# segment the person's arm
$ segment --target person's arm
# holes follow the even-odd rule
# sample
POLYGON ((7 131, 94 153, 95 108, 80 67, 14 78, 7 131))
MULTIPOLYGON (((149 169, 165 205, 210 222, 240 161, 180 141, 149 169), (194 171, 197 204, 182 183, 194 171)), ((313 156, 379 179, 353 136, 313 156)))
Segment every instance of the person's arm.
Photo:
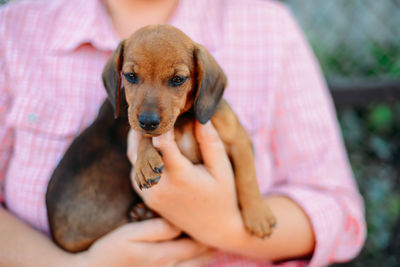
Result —
POLYGON ((355 184, 341 137, 332 102, 329 93, 317 62, 301 31, 289 12, 285 10, 281 23, 283 56, 282 60, 280 81, 275 91, 275 107, 274 122, 272 126, 271 148, 273 152, 276 171, 280 182, 270 189, 270 194, 276 194, 285 196, 296 202, 305 212, 309 218, 315 234, 316 246, 310 262, 311 266, 320 266, 335 262, 341 262, 349 260, 356 256, 362 247, 366 236, 363 202, 355 184))
MULTIPOLYGON (((2 33, 0 30, 0 111, 0 266, 62 266, 67 255, 55 246, 44 236, 23 223, 3 208, 4 200, 4 181, 7 170, 12 154, 14 142, 14 131, 6 126, 5 121, 7 113, 10 108, 12 102, 7 80, 8 75, 6 63, 6 52, 2 42, 7 39, 2 38, 2 33), (58 263, 55 259, 62 259, 58 263)), ((5 25, 5 21, 6 16, 1 16, 0 24, 5 25)))
MULTIPOLYGON (((68 262, 64 259, 68 256, 55 246, 43 235, 37 232, 6 211, 3 206, 4 202, 4 181, 10 159, 12 155, 14 140, 14 134, 13 130, 7 127, 5 123, 6 116, 12 102, 8 86, 7 78, 8 74, 6 66, 6 54, 3 45, 4 38, 2 38, 2 33, 0 30, 0 111, 0 266, 63 266, 62 264, 68 262)), ((5 25, 5 21, 1 20, 2 25, 5 25)), ((5 19, 6 15, 1 18, 5 19)))
MULTIPOLYGON (((181 154, 175 142, 172 131, 153 139, 153 144, 163 153, 164 167, 163 174, 158 184, 150 189, 139 191, 135 183, 135 188, 144 199, 147 204, 197 240, 214 247, 256 259, 279 260, 307 255, 312 252, 314 244, 312 228, 303 210, 291 200, 284 197, 269 196, 266 200, 277 218, 277 226, 270 238, 264 239, 251 236, 245 229, 237 203, 232 169, 220 138, 211 123, 204 125, 196 123, 196 136, 199 143, 204 160, 204 165, 194 165, 181 154)), ((133 162, 136 156, 137 137, 132 131, 130 135, 129 155, 133 162)))
POLYGON ((75 254, 68 253, 59 248, 49 239, 21 221, 2 208, 0 208, 0 266, 16 266, 20 267, 29 266, 40 266, 44 267, 63 266, 94 266, 98 267, 105 266, 159 266, 175 264, 184 266, 189 263, 199 265, 207 263, 210 258, 208 248, 189 239, 170 240, 180 235, 181 231, 161 219, 156 219, 138 223, 127 224, 117 229, 95 242, 88 251, 75 254))
MULTIPOLYGON (((170 133, 153 139, 153 143, 162 152, 165 165, 164 172, 158 185, 148 190, 138 191, 148 205, 195 238, 211 246, 252 258, 271 260, 285 260, 307 256, 312 257, 310 264, 316 266, 326 265, 332 262, 348 260, 355 256, 361 248, 365 237, 365 226, 362 201, 355 184, 345 155, 331 103, 316 62, 301 33, 288 13, 280 22, 284 35, 281 42, 284 49, 281 84, 276 90, 276 117, 273 126, 272 147, 268 149, 276 161, 276 173, 282 182, 272 186, 266 200, 277 218, 277 227, 270 238, 263 240, 250 236, 244 229, 236 199, 233 174, 223 147, 217 135, 210 125, 203 126, 196 124, 197 137, 205 164, 194 166, 181 155, 170 133)), ((135 153, 134 144, 129 153, 134 163, 135 153)))
MULTIPOLYGON (((47 236, 33 228, 14 215, 12 211, 6 210, 6 199, 4 199, 4 181, 9 164, 12 160, 12 154, 14 143, 14 130, 6 126, 5 120, 12 104, 10 89, 12 82, 7 82, 8 71, 7 60, 7 54, 3 45, 7 38, 3 38, 3 30, 7 28, 9 16, 6 9, 0 9, 0 63, 0 266, 17 267, 33 266, 50 267, 77 266, 87 267, 94 266, 98 267, 121 266, 160 266, 169 265, 196 266, 205 265, 210 259, 208 248, 190 239, 172 240, 182 232, 164 220, 160 219, 151 220, 144 222, 128 224, 121 227, 106 235, 94 243, 88 251, 76 254, 71 254, 64 251, 57 246, 47 236)), ((7 177, 7 183, 13 183, 12 177, 7 177)))
MULTIPOLYGON (((14 140, 13 131, 5 126, 5 120, 8 109, 9 110, 11 103, 11 97, 8 90, 7 84, 7 80, 6 61, 4 48, 2 43, 0 40, 0 207, 4 200, 4 180, 8 165, 10 157, 11 157, 14 140)), ((0 30, 0 38, 2 37, 2 33, 0 30)), ((3 37, 1 40, 5 40, 3 37)))
POLYGON ((3 208, 0 207, 0 265, 3 266, 60 266, 73 266, 69 263, 72 259, 72 257, 57 247, 46 237, 22 222, 3 208))

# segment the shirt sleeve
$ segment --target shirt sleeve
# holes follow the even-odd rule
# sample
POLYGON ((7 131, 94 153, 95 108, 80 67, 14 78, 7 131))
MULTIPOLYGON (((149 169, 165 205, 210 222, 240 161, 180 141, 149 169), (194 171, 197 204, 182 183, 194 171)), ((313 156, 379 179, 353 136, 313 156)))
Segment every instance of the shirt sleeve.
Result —
MULTIPOLYGON (((3 34, 0 29, 0 205, 4 204, 4 184, 5 176, 12 151, 14 141, 13 130, 6 126, 5 121, 7 112, 11 104, 11 99, 9 91, 7 85, 7 77, 6 58, 4 46, 3 42, 4 38, 2 38, 3 34)), ((5 25, 4 21, 5 17, 0 15, 0 25, 5 25)), ((3 13, 4 10, 0 10, 0 14, 3 13)))
POLYGON ((358 254, 364 243, 366 231, 363 202, 353 178, 341 137, 332 102, 317 62, 300 29, 288 11, 286 10, 282 22, 282 39, 284 52, 280 84, 276 91, 275 121, 273 126, 271 148, 274 155, 275 166, 280 183, 273 186, 272 193, 286 196, 298 203, 308 216, 313 227, 316 241, 316 246, 310 262, 310 266, 325 266, 330 263, 350 260, 358 254))

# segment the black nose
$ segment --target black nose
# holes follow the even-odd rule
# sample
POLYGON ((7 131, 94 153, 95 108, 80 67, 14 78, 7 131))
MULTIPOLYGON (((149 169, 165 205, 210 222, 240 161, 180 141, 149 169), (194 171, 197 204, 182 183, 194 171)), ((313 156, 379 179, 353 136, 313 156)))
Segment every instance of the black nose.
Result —
POLYGON ((139 124, 141 128, 147 131, 151 131, 156 129, 159 126, 160 122, 160 118, 158 114, 154 113, 141 113, 138 118, 139 124))

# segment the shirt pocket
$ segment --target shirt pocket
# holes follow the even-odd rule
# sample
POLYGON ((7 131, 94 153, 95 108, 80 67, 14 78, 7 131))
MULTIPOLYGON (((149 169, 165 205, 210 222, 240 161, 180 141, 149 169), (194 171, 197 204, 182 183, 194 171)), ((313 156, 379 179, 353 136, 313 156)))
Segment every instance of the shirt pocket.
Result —
POLYGON ((69 106, 62 106, 59 102, 41 98, 37 96, 32 96, 24 95, 15 97, 10 113, 6 120, 6 124, 15 129, 43 135, 63 138, 75 136, 80 130, 82 118, 82 109, 79 103, 70 104, 69 106))

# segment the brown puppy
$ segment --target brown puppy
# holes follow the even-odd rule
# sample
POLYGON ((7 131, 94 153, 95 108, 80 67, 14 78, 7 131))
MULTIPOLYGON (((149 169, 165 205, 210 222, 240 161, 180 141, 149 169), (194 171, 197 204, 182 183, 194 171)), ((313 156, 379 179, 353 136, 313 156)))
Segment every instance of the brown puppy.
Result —
MULTIPOLYGON (((51 231, 56 242, 68 250, 77 251, 87 248, 93 241, 120 224, 126 222, 127 210, 139 201, 131 189, 124 188, 128 179, 126 157, 119 162, 124 165, 113 172, 114 161, 121 157, 120 150, 126 146, 125 140, 117 141, 119 150, 106 145, 110 137, 126 138, 128 127, 115 126, 128 118, 130 126, 143 134, 138 149, 138 157, 135 165, 135 179, 140 189, 149 188, 159 182, 163 168, 162 157, 152 145, 151 137, 160 135, 175 127, 175 138, 182 153, 195 163, 203 162, 193 133, 194 118, 203 124, 211 119, 223 142, 230 158, 235 172, 235 180, 239 203, 245 225, 250 232, 260 237, 271 235, 271 228, 275 223, 275 218, 262 198, 257 185, 253 153, 250 138, 227 103, 221 99, 226 83, 226 77, 219 65, 203 47, 195 43, 181 31, 171 26, 163 25, 154 25, 141 28, 128 39, 121 42, 117 50, 113 53, 103 71, 103 80, 116 116, 122 116, 114 125, 110 120, 110 106, 104 103, 98 118, 88 129, 89 133, 84 133, 71 145, 72 151, 68 151, 53 175, 46 197, 51 231), (85 167, 79 166, 79 160, 74 162, 69 158, 82 146, 96 146, 87 150, 92 151, 91 158, 98 157, 85 167), (75 178, 65 178, 66 168, 74 166, 78 171, 67 175, 75 178), (120 205, 113 213, 108 211, 111 205, 120 205), (109 186, 110 175, 116 181, 116 185, 109 186), (98 172, 98 162, 102 162, 104 171, 98 172), (102 216, 98 205, 105 205, 102 216), (120 90, 122 71, 124 90, 120 90), (100 190, 106 197, 97 199, 100 190), (107 153, 97 151, 100 145, 101 150, 108 149, 107 153), (128 108, 127 113, 123 108, 127 102, 128 108), (108 155, 117 154, 112 160, 108 155), (90 134, 101 136, 95 139, 90 134), (123 190, 123 197, 117 196, 123 190), (104 134, 99 134, 99 127, 104 134), (96 153, 104 155, 99 158, 96 153), (108 185, 101 188, 102 183, 108 185), (117 203, 122 200, 123 205, 117 203)), ((135 215, 144 211, 134 205, 135 215)), ((138 220, 148 216, 133 216, 138 220)))
POLYGON ((139 144, 138 153, 138 158, 135 164, 135 180, 141 188, 149 188, 158 182, 163 168, 162 157, 152 145, 151 137, 161 135, 174 127, 177 133, 177 141, 183 153, 196 164, 202 161, 193 134, 193 121, 185 116, 194 117, 201 123, 205 123, 211 119, 225 145, 227 152, 231 159, 235 172, 237 191, 245 224, 250 231, 261 237, 269 235, 271 230, 270 226, 275 223, 274 218, 262 199, 257 186, 253 155, 250 138, 243 128, 226 102, 221 99, 226 83, 226 77, 221 68, 209 53, 201 46, 195 43, 181 31, 171 26, 165 25, 154 25, 145 27, 139 30, 130 38, 122 42, 109 61, 104 70, 103 77, 111 102, 115 104, 116 116, 119 111, 119 98, 120 74, 121 70, 124 77, 123 83, 127 102, 129 123, 133 129, 142 133, 144 137, 139 144), (191 140, 191 145, 187 145, 187 139, 191 140), (185 140, 179 138, 185 134, 185 140))

